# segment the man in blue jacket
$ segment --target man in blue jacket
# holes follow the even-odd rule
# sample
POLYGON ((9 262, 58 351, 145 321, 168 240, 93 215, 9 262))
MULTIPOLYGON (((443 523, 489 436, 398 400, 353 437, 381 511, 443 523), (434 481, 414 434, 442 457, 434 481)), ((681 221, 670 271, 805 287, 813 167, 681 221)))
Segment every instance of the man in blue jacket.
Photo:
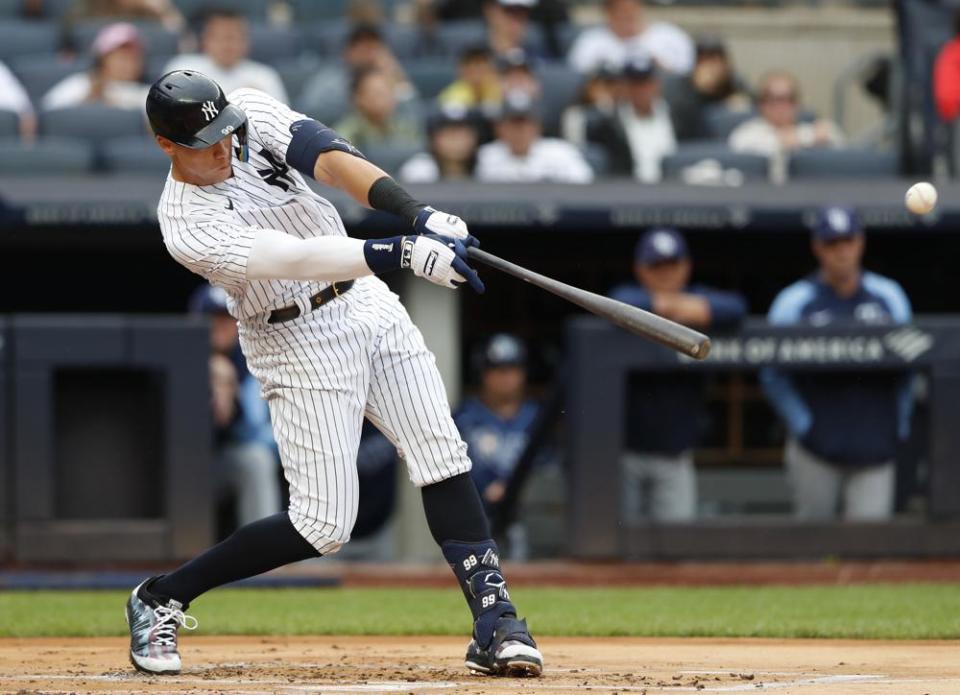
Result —
MULTIPOLYGON (((794 495, 796 516, 807 521, 834 519, 841 505, 845 520, 884 520, 893 514, 896 444, 908 437, 912 405, 911 376, 902 372, 791 373, 769 368, 761 373, 761 382, 770 402, 786 425, 788 436, 784 458, 794 495)), ((911 306, 901 286, 893 280, 862 269, 861 262, 865 244, 864 232, 855 210, 835 206, 820 211, 813 233, 812 250, 820 266, 814 273, 779 292, 767 317, 771 324, 823 326, 838 323, 889 325, 910 323, 911 306)))
MULTIPOLYGON (((705 417, 704 378, 701 374, 678 372, 664 374, 642 373, 631 378, 627 398, 627 426, 622 466, 624 481, 623 515, 627 524, 651 520, 674 522, 692 521, 696 516, 697 492, 692 450, 698 438, 700 425, 705 417)), ((748 311, 742 295, 690 283, 692 264, 685 239, 676 229, 652 229, 643 235, 636 246, 634 264, 635 283, 627 283, 613 288, 611 297, 697 329, 728 330, 737 327, 748 311)))

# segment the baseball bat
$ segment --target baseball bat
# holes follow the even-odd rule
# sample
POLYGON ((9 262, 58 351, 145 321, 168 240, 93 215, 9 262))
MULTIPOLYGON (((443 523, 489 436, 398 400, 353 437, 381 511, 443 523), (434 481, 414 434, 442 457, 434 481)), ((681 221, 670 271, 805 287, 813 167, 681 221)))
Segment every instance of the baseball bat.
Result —
POLYGON ((541 288, 577 305, 586 310, 611 322, 624 329, 696 359, 705 359, 711 347, 710 339, 702 333, 657 315, 619 301, 569 285, 537 273, 474 247, 468 247, 467 252, 469 258, 541 288))

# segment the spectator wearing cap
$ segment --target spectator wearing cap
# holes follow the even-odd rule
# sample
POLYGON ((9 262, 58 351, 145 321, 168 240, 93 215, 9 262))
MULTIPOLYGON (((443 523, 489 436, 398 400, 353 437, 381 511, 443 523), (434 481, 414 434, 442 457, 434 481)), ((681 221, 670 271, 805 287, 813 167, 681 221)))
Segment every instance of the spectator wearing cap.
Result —
POLYGON ((143 43, 139 32, 134 25, 127 23, 115 23, 104 26, 97 34, 91 46, 94 62, 90 70, 68 76, 53 86, 41 100, 41 107, 46 110, 66 108, 85 103, 100 103, 113 107, 125 109, 144 109, 146 96, 149 88, 143 81, 145 61, 143 43))
POLYGON ((280 468, 276 444, 273 438, 268 408, 260 393, 259 385, 249 372, 240 348, 236 320, 229 314, 226 291, 204 284, 191 295, 189 309, 192 316, 208 318, 210 325, 210 355, 211 403, 215 433, 217 476, 221 488, 234 496, 236 503, 236 522, 241 526, 280 511, 282 501, 279 480, 280 468))
POLYGON ((463 180, 472 179, 476 163, 479 136, 476 117, 467 109, 461 106, 444 106, 431 113, 427 119, 428 151, 419 153, 404 163, 399 172, 399 180, 408 183, 431 183, 443 180, 463 180))
POLYGON ((483 5, 483 14, 487 30, 487 44, 495 57, 500 57, 511 51, 520 50, 528 52, 535 52, 529 34, 531 12, 537 4, 537 0, 486 0, 483 5))
POLYGON ((644 183, 655 183, 661 180, 661 159, 676 150, 676 142, 669 107, 661 95, 661 83, 657 68, 650 55, 638 53, 629 58, 623 67, 622 97, 614 112, 606 117, 596 117, 587 126, 587 139, 601 145, 606 150, 612 173, 630 176, 644 183))
POLYGON ((723 107, 732 111, 745 111, 751 106, 747 87, 734 71, 733 65, 722 38, 715 35, 701 35, 696 42, 696 60, 693 70, 687 75, 669 83, 669 90, 666 95, 676 136, 679 141, 709 138, 704 116, 710 108, 723 107))
POLYGON ((536 72, 537 58, 529 52, 522 49, 514 49, 499 56, 498 61, 500 84, 503 93, 512 93, 523 92, 535 100, 540 100, 542 93, 542 86, 536 72))
MULTIPOLYGON (((502 499, 519 461, 529 442, 533 427, 540 411, 540 405, 527 397, 527 350, 523 342, 514 335, 501 333, 491 336, 474 356, 474 370, 478 375, 479 389, 476 396, 465 399, 454 415, 454 420, 467 446, 472 463, 471 476, 481 496, 487 513, 491 516, 502 499)), ((511 543, 510 554, 514 560, 525 551, 515 544, 524 545, 523 534, 519 527, 507 531, 511 543)), ((539 454, 535 465, 544 465, 549 459, 549 454, 539 454)))
POLYGON ((593 179, 593 172, 580 151, 572 144, 560 139, 542 137, 541 121, 537 103, 524 92, 508 92, 496 120, 496 140, 479 147, 476 174, 478 180, 488 182, 533 182, 590 183, 593 179))
POLYGON ((668 73, 687 74, 693 68, 695 57, 694 44, 688 35, 676 26, 668 23, 647 21, 645 2, 641 0, 603 0, 607 24, 586 30, 580 34, 571 49, 568 58, 570 65, 580 73, 589 74, 606 64, 621 65, 634 53, 641 52, 651 55, 657 64, 668 73))
POLYGON ((351 99, 354 109, 335 128, 339 135, 347 139, 360 149, 372 146, 415 146, 422 143, 421 126, 416 120, 398 111, 389 75, 375 66, 360 69, 355 75, 351 87, 351 99))
POLYGON ((341 53, 341 60, 332 62, 325 67, 318 70, 303 89, 296 103, 298 109, 325 123, 334 123, 344 116, 349 107, 350 99, 350 87, 353 75, 362 69, 377 68, 389 76, 393 95, 398 111, 411 116, 415 115, 417 108, 417 92, 378 27, 370 24, 358 24, 350 30, 341 53))
POLYGON ((176 70, 195 70, 204 74, 217 82, 227 94, 239 88, 254 88, 264 92, 284 103, 288 102, 286 91, 280 76, 273 67, 249 59, 250 43, 248 22, 245 15, 238 11, 223 8, 209 10, 204 17, 200 40, 201 53, 178 55, 171 59, 164 68, 164 72, 176 70))
MULTIPOLYGON (((629 523, 649 521, 691 522, 696 516, 697 498, 696 479, 692 451, 698 439, 700 423, 706 418, 704 399, 705 382, 701 374, 685 372, 660 375, 644 374, 630 379, 627 398, 627 428, 622 462, 624 519, 629 523)), ((719 331, 735 329, 747 314, 746 300, 739 294, 690 283, 692 264, 686 240, 676 229, 662 228, 650 230, 641 237, 635 249, 633 269, 635 281, 616 286, 609 295, 613 298, 699 330, 719 331)))
POLYGON ((799 83, 790 72, 776 71, 767 74, 760 79, 756 99, 759 114, 735 128, 729 137, 729 145, 733 150, 764 155, 770 159, 770 178, 779 184, 786 180, 789 154, 796 150, 813 147, 831 147, 843 144, 843 136, 837 125, 826 119, 819 119, 812 122, 801 121, 800 105, 801 99, 799 83))
POLYGON ((24 87, 16 77, 2 61, 0 61, 0 110, 16 113, 19 118, 19 133, 22 138, 29 139, 35 135, 37 123, 32 103, 24 87))
MULTIPOLYGON (((912 406, 911 377, 900 372, 792 372, 772 368, 761 371, 760 380, 766 395, 787 428, 788 437, 784 455, 787 475, 793 489, 796 516, 804 521, 835 519, 840 508, 846 520, 885 520, 893 514, 897 444, 908 439, 912 406)), ((831 207, 820 211, 814 227, 811 246, 819 267, 814 273, 779 292, 768 313, 768 322, 778 326, 802 325, 816 327, 842 324, 897 325, 911 322, 911 304, 898 282, 863 269, 861 264, 865 243, 864 230, 854 209, 831 207)))
POLYGON ((501 100, 502 94, 499 74, 491 51, 486 46, 479 45, 466 48, 460 55, 457 80, 441 91, 437 98, 438 103, 444 107, 458 107, 462 109, 477 109, 484 113, 491 114, 495 113, 501 100))

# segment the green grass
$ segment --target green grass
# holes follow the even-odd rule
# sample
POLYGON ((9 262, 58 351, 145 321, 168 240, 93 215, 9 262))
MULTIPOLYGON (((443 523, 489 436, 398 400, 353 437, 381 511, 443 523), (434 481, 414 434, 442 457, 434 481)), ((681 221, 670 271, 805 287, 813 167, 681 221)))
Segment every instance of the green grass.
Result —
MULTIPOLYGON (((775 637, 902 639, 960 638, 960 585, 930 584, 877 585, 812 587, 630 588, 589 589, 523 588, 511 592, 536 635, 775 637)), ((465 635, 471 628, 461 594, 457 590, 401 589, 226 589, 215 591, 196 601, 189 612, 200 620, 199 634, 402 634, 465 635)), ((125 592, 18 592, 0 592, 0 636, 103 636, 127 634, 122 614, 125 592)))

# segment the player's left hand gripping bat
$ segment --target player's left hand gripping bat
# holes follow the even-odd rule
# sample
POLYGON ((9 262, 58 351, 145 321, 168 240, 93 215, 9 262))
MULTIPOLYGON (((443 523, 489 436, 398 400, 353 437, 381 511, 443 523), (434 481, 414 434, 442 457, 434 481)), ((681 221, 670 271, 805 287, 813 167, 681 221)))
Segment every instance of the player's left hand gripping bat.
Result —
POLYGON ((469 258, 511 275, 550 292, 587 310, 627 330, 696 359, 705 359, 712 344, 707 336, 690 328, 625 303, 578 288, 534 272, 474 247, 469 247, 467 253, 469 258))

